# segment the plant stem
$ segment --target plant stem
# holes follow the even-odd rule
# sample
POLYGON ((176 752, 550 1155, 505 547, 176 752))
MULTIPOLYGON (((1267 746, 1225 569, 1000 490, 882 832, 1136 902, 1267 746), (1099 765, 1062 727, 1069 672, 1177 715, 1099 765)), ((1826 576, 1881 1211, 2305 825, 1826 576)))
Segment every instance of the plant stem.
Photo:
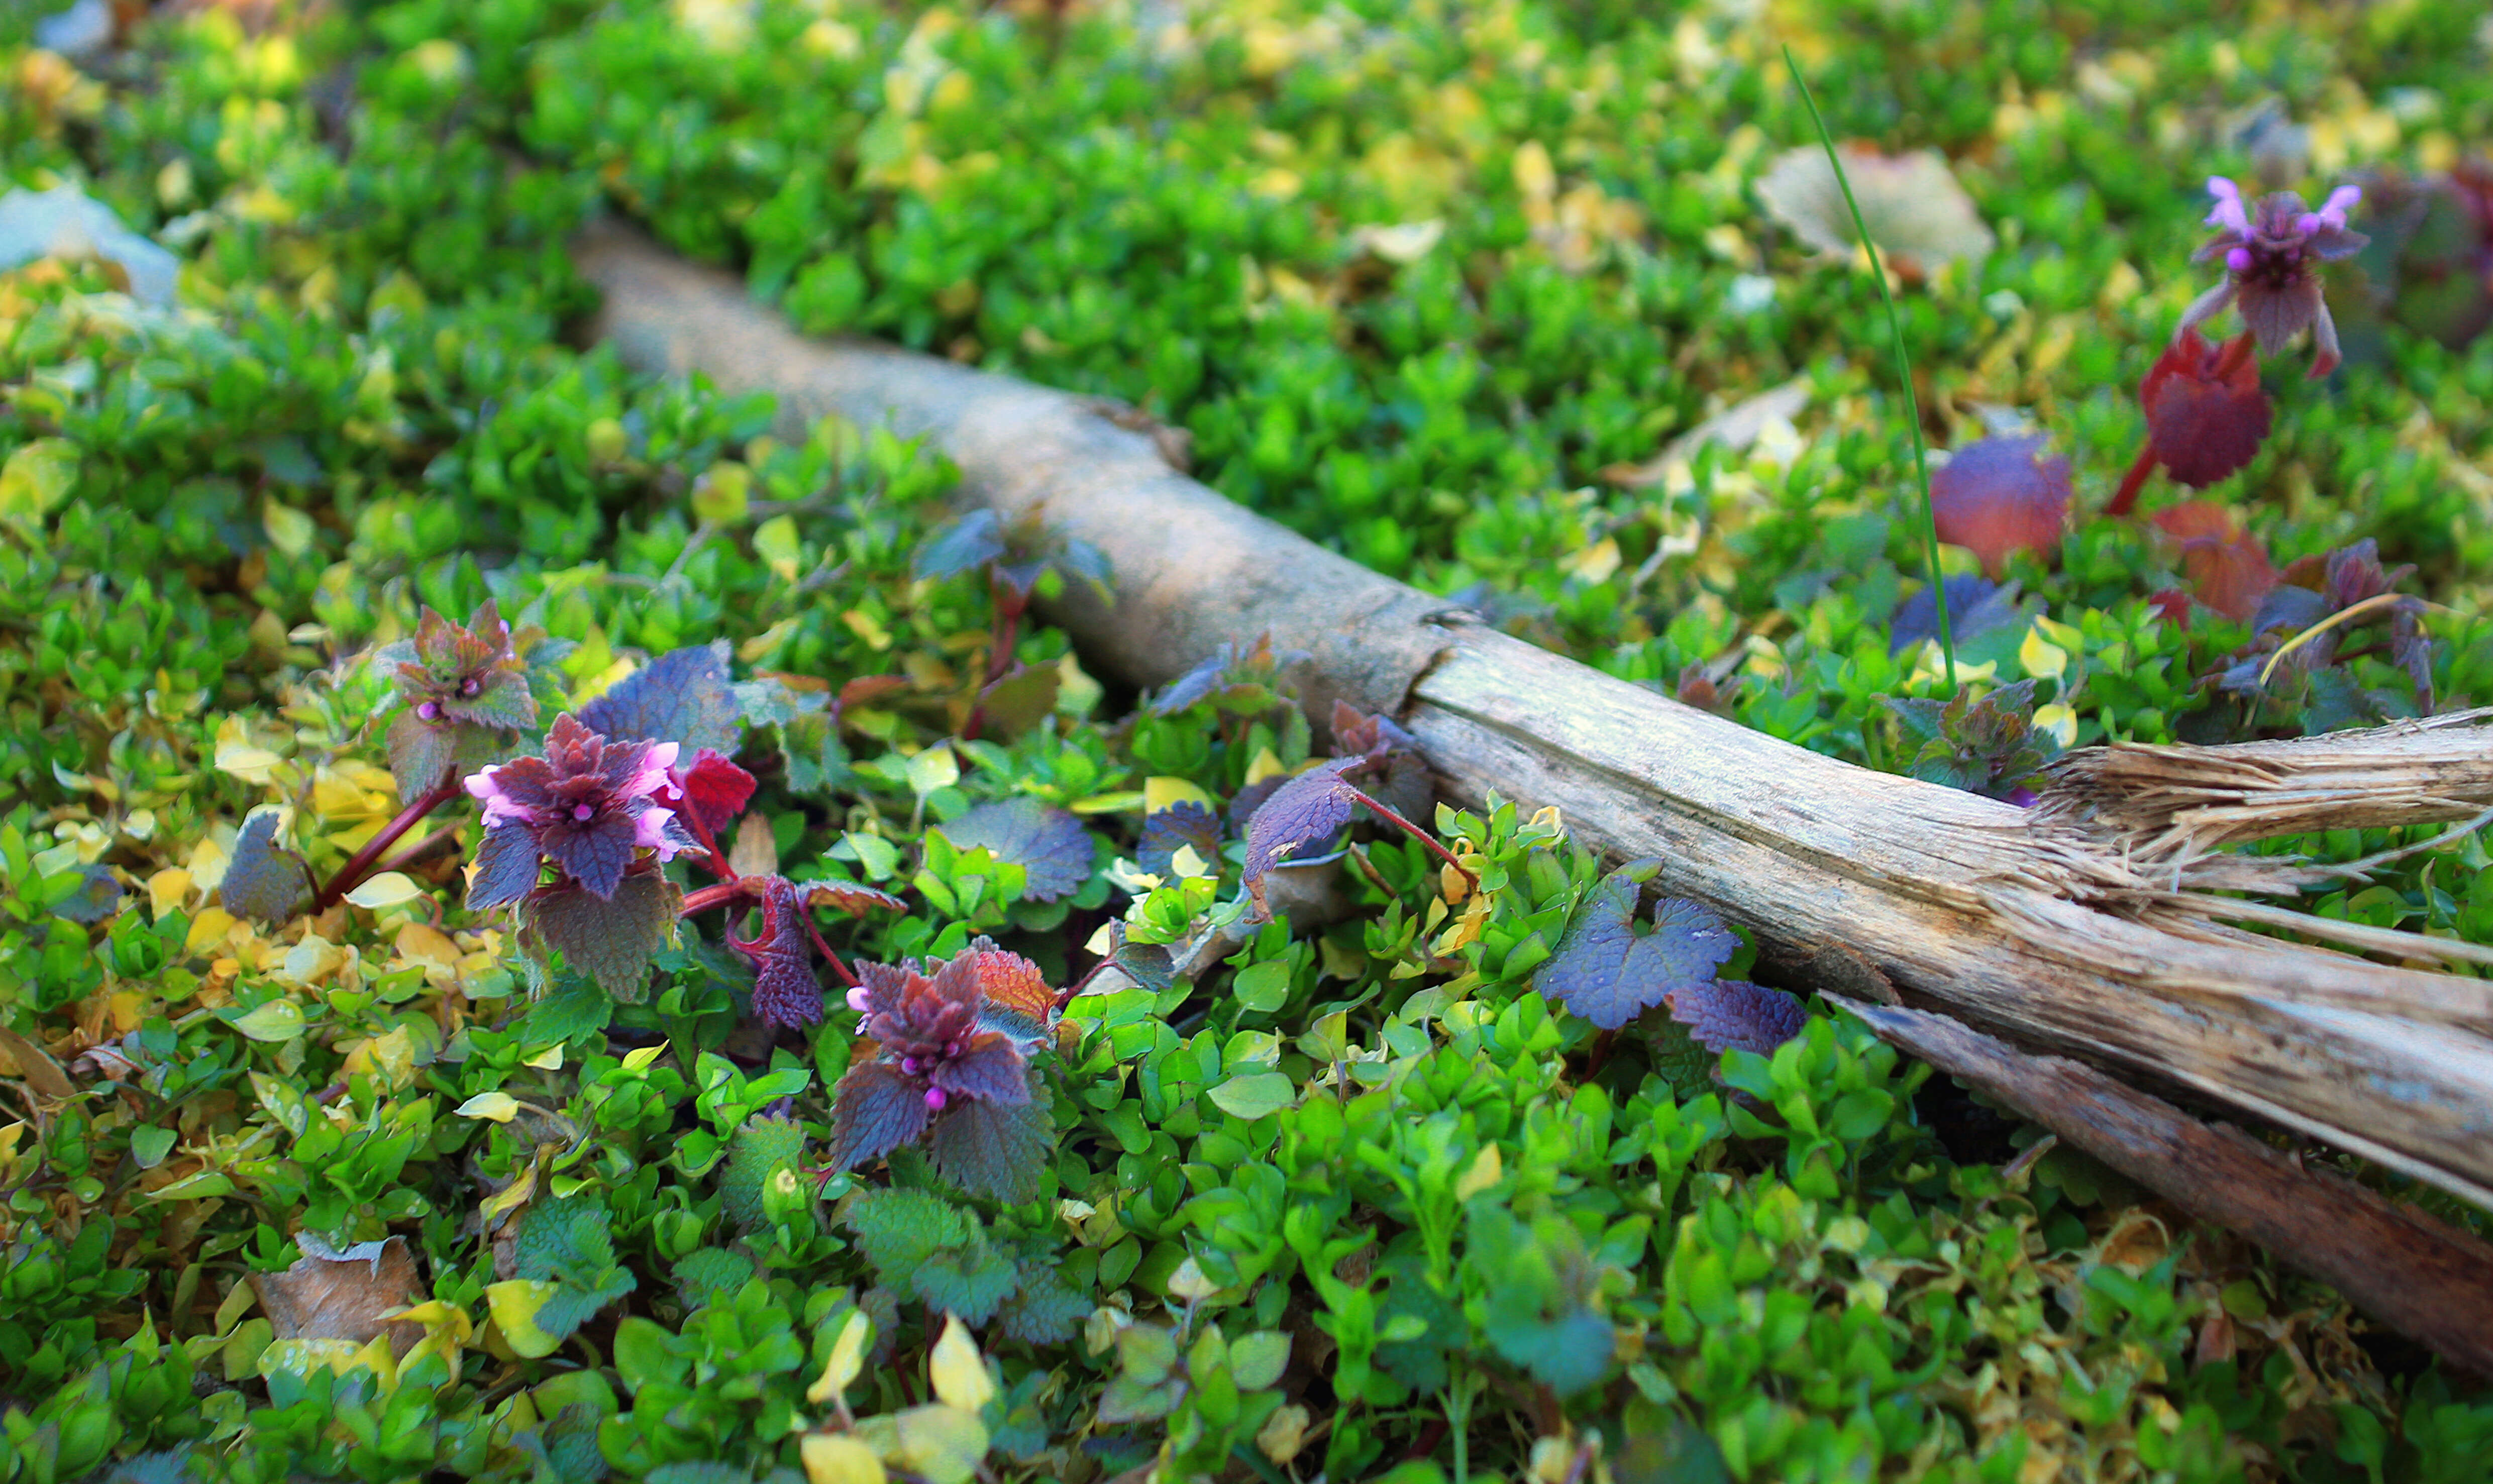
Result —
POLYGON ((405 834, 428 815, 459 794, 459 787, 455 780, 446 779, 409 803, 356 853, 346 861, 315 894, 311 910, 315 914, 336 905, 370 874, 375 862, 405 834))
POLYGON ((2145 443, 2111 502, 2104 508, 2103 513, 2109 519, 2128 516, 2155 466, 2151 434, 2145 443))
POLYGON ((1343 786, 1356 802, 1403 831, 1437 856, 1447 865, 1460 874, 1475 891, 1479 885, 1478 876, 1431 835, 1367 793, 1345 782, 1343 786))
POLYGON ((675 811, 676 817, 684 822, 695 839, 706 853, 705 862, 725 883, 733 884, 739 879, 726 853, 719 848, 714 833, 702 818, 690 799, 686 797, 682 808, 675 811))
POLYGON ((793 908, 797 911, 815 947, 823 956, 845 986, 852 989, 860 987, 860 982, 849 968, 842 958, 825 940, 811 915, 811 909, 800 905, 793 908))
POLYGON ((1870 262, 1889 319, 1897 369, 1907 408, 1917 477, 1922 494, 1926 557, 1948 686, 1953 693, 1958 684, 1954 658, 1952 629, 1940 565, 1931 483, 1915 388, 1900 315, 1882 263, 1838 155, 1832 136, 1788 45, 1783 48, 1787 65, 1813 120, 1870 262))

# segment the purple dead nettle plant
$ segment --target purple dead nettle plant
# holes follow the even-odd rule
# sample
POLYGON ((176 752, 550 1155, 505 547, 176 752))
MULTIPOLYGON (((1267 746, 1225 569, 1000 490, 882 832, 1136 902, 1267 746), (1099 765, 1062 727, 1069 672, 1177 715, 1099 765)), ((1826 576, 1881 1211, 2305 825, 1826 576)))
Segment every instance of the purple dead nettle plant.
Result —
POLYGON ((836 1088, 831 1170, 843 1170, 922 1142, 938 1172, 969 1192, 1013 1202, 1032 1198, 1054 1126, 1047 1093, 1029 1057, 1052 1036, 1060 999, 1034 963, 980 937, 946 962, 857 965, 861 982, 846 995, 877 1052, 853 1065, 836 1088))
POLYGON ((2346 186, 2335 189, 2317 212, 2308 209, 2300 196, 2291 192, 2272 193, 2251 206, 2231 179, 2211 176, 2207 187, 2216 203, 2205 223, 2220 230, 2194 254, 2193 261, 2222 260, 2228 277, 2187 308, 2175 338, 2235 306, 2262 353, 2275 354, 2306 328, 2313 333, 2315 356, 2309 374, 2313 380, 2327 375, 2340 361, 2339 344, 2319 279, 2319 265, 2357 253, 2370 239, 2348 228, 2346 213, 2361 200, 2360 188, 2346 186))
POLYGON ((637 864, 646 871, 701 846, 653 796, 670 786, 669 772, 678 750, 676 743, 610 742, 566 712, 551 727, 543 757, 525 757, 471 774, 462 786, 482 803, 487 835, 478 851, 466 905, 478 910, 517 903, 538 890, 543 865, 552 864, 558 875, 555 890, 572 886, 609 902, 637 864))

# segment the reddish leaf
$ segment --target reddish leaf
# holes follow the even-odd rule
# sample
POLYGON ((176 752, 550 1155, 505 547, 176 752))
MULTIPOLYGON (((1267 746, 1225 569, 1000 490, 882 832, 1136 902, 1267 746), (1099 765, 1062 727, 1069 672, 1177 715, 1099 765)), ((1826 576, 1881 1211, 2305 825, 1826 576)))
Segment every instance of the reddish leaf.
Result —
POLYGON ((1536 988, 1598 1026, 1614 1030, 1677 990, 1711 981, 1717 968, 1738 948, 1738 939, 1708 907, 1688 899, 1662 899, 1653 908, 1654 932, 1639 936, 1632 927, 1639 887, 1632 866, 1607 876, 1597 886, 1552 958, 1537 974, 1536 988))
POLYGON ((2255 357, 2211 346, 2194 330, 2185 330, 2163 353, 2141 384, 2140 397, 2149 427, 2149 444, 2155 459, 2176 482, 2189 489, 2206 489, 2249 464, 2270 430, 2273 408, 2259 383, 2255 357))
POLYGON ((1808 1019, 1800 1001, 1789 994, 1742 981, 1708 981, 1675 990, 1667 1000, 1672 1020, 1688 1027, 1692 1038, 1715 1053, 1735 1049, 1765 1055, 1800 1032, 1808 1019))
POLYGON ((1027 1041, 1041 1038, 1056 1017, 1056 995, 1036 965, 1023 956, 999 949, 983 935, 975 939, 965 953, 972 955, 982 1002, 978 1022, 984 1028, 1007 1030, 1027 1041))
POLYGON ((2167 588, 2150 595, 2147 601, 2166 620, 2185 631, 2189 628, 2191 603, 2188 595, 2177 588, 2167 588))
POLYGON ((1997 579, 2010 553, 2023 549, 2049 554, 2057 551, 2071 498, 2070 465, 2066 457, 2037 458, 2043 439, 2037 435, 1985 438, 1961 449, 1932 476, 1932 505, 1938 540, 1973 551, 1991 578, 1997 579))
POLYGON ((976 705, 990 729, 1007 736, 1017 735, 1039 723, 1053 712, 1061 685, 1061 672, 1054 665, 1019 666, 981 689, 976 705))
POLYGON ((2234 513, 2209 501, 2193 501, 2156 513, 2153 522, 2180 545, 2181 563, 2199 601, 2237 623, 2250 620, 2261 600, 2278 580, 2260 540, 2239 525, 2234 513))
POLYGON ((1418 751, 1417 739, 1382 714, 1369 715, 1337 698, 1330 723, 1335 741, 1335 751, 1341 756, 1359 755, 1371 757, 1390 751, 1418 751))
POLYGON ((714 749, 702 748, 689 769, 677 769, 672 790, 682 806, 694 813, 706 829, 716 835, 747 806, 758 785, 754 777, 714 749))
POLYGON ((833 881, 806 881, 798 884, 804 895, 804 905, 809 909, 836 909, 859 916, 874 910, 904 910, 907 905, 899 898, 873 888, 854 883, 833 881))
POLYGON ((877 1059, 854 1065, 838 1083, 834 1109, 832 1139, 828 1159, 832 1170, 847 1169, 886 1154, 892 1149, 915 1142, 925 1130, 931 1115, 921 1083, 903 1075, 895 1065, 877 1059))
POLYGON ((1357 791, 1344 780, 1344 772, 1367 761, 1362 757, 1336 757, 1290 778, 1256 810, 1247 827, 1244 883, 1260 910, 1265 910, 1264 877, 1293 852, 1328 837, 1349 822, 1358 804, 1357 791))

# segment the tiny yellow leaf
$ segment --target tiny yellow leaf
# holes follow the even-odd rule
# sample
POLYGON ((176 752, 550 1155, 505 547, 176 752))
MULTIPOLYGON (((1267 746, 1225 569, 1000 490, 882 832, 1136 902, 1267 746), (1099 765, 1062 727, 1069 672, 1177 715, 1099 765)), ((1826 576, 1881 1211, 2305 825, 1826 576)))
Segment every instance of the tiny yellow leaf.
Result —
POLYGON ((622 1066, 625 1071, 638 1072, 646 1068, 667 1050, 668 1043, 662 1042, 652 1046, 638 1048, 628 1053, 622 1060, 622 1066))
POLYGON ((1211 1281, 1193 1258, 1189 1256, 1182 1261, 1167 1279, 1167 1289, 1170 1293, 1188 1302, 1198 1302, 1218 1291, 1218 1286, 1211 1281))
POLYGON ((1502 1156, 1498 1145, 1491 1143, 1483 1147, 1457 1181, 1455 1190, 1457 1200, 1460 1202, 1496 1185, 1503 1178, 1502 1156))
POLYGON ((810 1484, 884 1484, 887 1474, 873 1449, 854 1437, 834 1434, 811 1434, 799 1440, 800 1457, 810 1484))
POLYGON ((2066 671, 2068 660, 2067 652, 2048 639, 2038 624, 2029 630, 2020 648, 2020 662, 2028 676, 2035 678, 2060 679, 2066 671))
POLYGON ((2075 743, 2078 727, 2078 718, 2072 706, 2061 703, 2055 703, 2036 708, 2032 722, 2037 728, 2052 735, 2063 749, 2075 743))
POLYGON ((1191 845, 1180 845, 1172 857, 1170 871, 1173 876, 1180 877, 1195 877, 1213 876, 1213 872, 1191 845))
POLYGON ((1250 761, 1245 779, 1246 784, 1250 787, 1273 777, 1285 775, 1290 771, 1282 764, 1275 752, 1269 746, 1261 749, 1250 761))
POLYGON ((893 1416, 899 1461, 934 1484, 964 1484, 973 1477, 988 1447, 988 1433, 976 1415, 946 1405, 930 1405, 911 1409, 893 1416))
POLYGON ((864 1353, 871 1341, 873 1329, 872 1321, 862 1310, 853 1310, 835 1337, 822 1375, 806 1391, 808 1403, 820 1406, 841 1396, 860 1372, 864 1353))
POLYGON ((556 1043, 544 1051, 524 1058, 524 1065, 542 1070, 558 1070, 563 1066, 565 1058, 565 1049, 562 1043, 556 1043))
POLYGON ((147 884, 153 913, 159 918, 179 907, 192 891, 193 877, 189 871, 176 867, 159 871, 149 877, 147 884))
POLYGON ((486 1119, 499 1123, 508 1123, 522 1108, 516 1099, 501 1091, 490 1091, 478 1094, 465 1101, 456 1111, 458 1115, 470 1118, 486 1119))
POLYGON ((936 1395, 946 1405, 974 1415, 997 1393, 975 1340, 957 1316, 947 1316, 946 1326, 930 1356, 930 1372, 936 1395))

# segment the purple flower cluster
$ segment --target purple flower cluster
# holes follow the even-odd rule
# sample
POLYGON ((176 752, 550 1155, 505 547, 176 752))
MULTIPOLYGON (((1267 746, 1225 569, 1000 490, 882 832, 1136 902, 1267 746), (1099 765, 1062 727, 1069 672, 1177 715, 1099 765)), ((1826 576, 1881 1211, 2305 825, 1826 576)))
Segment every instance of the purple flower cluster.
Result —
POLYGON ((2211 176, 2207 188, 2216 203, 2205 222, 2219 231, 2194 254, 2194 261, 2222 260, 2228 277, 2187 308, 2176 337, 2236 306, 2262 352, 2274 353, 2305 328, 2313 333, 2315 352, 2311 377, 2324 376, 2340 362, 2339 344, 2318 274, 2319 265, 2358 252, 2370 239, 2347 228, 2347 212, 2362 199, 2358 187, 2338 187, 2315 212, 2296 193, 2275 193, 2248 204, 2235 181, 2211 176))
POLYGON ((641 849, 652 850, 658 863, 699 846, 670 810, 655 802, 678 752, 676 742, 611 742, 566 713, 550 728, 544 757, 524 757, 466 777, 462 787, 483 804, 487 835, 478 852, 467 903, 472 909, 517 903, 537 888, 542 864, 550 860, 564 876, 600 900, 611 900, 641 849))

